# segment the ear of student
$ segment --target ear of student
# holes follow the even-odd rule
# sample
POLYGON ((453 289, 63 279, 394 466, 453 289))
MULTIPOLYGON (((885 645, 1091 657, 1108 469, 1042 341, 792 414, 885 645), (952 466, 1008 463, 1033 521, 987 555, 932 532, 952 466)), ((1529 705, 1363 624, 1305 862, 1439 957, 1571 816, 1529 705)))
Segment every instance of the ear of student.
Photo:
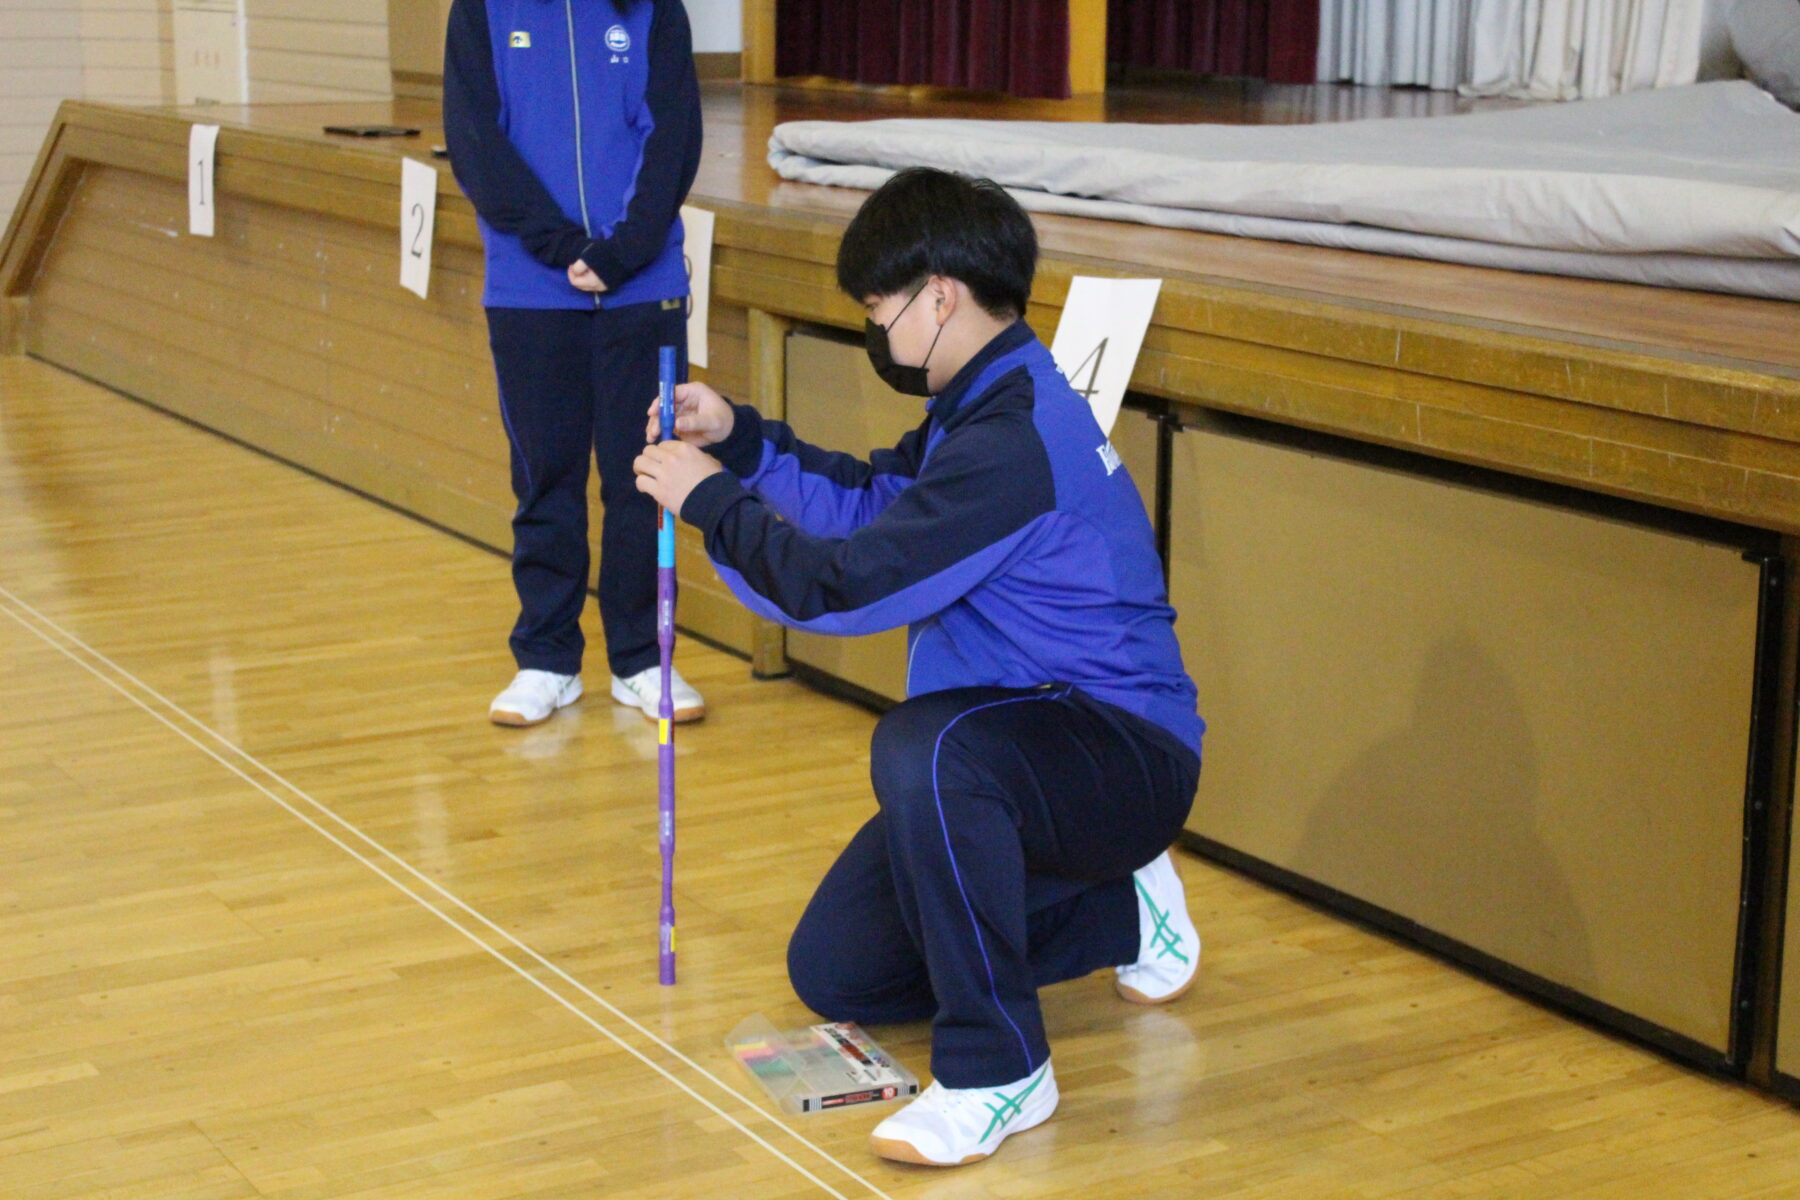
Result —
POLYGON ((956 280, 943 275, 934 275, 928 283, 933 292, 935 314, 940 325, 949 319, 958 307, 962 291, 967 289, 956 280))

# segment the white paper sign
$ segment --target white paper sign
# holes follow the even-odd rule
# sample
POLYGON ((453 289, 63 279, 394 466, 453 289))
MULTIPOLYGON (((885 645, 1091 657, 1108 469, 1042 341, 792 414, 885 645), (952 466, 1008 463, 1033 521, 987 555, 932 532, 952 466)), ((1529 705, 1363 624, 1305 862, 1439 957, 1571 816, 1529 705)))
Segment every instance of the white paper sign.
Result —
POLYGON ((712 257, 716 216, 711 211, 684 205, 680 211, 685 231, 684 251, 691 292, 688 322, 688 358, 691 366, 708 367, 708 328, 712 257))
POLYGON ((1088 399, 1103 433, 1110 435, 1155 308, 1161 285, 1160 279, 1117 279, 1074 276, 1051 349, 1055 362, 1074 388, 1088 399))
POLYGON ((422 298, 427 298, 431 273, 431 259, 439 176, 434 166, 410 158, 402 159, 401 239, 401 285, 422 298))
POLYGON ((215 189, 216 145, 220 130, 218 125, 191 125, 188 157, 189 173, 190 233, 195 236, 212 237, 215 233, 215 189))

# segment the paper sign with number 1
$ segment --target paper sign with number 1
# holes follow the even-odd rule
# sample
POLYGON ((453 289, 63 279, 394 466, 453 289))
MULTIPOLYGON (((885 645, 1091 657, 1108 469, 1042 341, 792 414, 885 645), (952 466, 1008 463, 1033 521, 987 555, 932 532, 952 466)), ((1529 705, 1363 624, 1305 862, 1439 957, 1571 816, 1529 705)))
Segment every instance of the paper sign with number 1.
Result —
POLYGON ((220 127, 216 125, 197 125, 190 127, 189 163, 190 235, 209 237, 215 236, 215 192, 214 179, 216 160, 216 148, 220 127))
POLYGON ((1053 359, 1074 388, 1088 400, 1103 433, 1110 435, 1157 302, 1161 283, 1160 279, 1116 279, 1074 276, 1052 346, 1053 359))
POLYGON ((431 273, 431 255, 439 177, 437 170, 431 165, 409 158, 403 158, 401 221, 401 285, 422 298, 427 298, 431 273))

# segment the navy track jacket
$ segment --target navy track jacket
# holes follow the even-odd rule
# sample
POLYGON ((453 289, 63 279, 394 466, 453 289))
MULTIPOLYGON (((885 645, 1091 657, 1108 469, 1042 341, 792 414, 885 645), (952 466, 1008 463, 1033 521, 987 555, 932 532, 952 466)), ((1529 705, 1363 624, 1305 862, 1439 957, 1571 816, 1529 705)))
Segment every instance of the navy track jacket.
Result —
POLYGON ((487 262, 484 304, 490 307, 593 309, 597 299, 569 284, 565 271, 580 258, 608 285, 597 301, 603 307, 676 299, 688 294, 679 211, 697 172, 701 142, 701 115, 688 17, 680 0, 639 0, 621 15, 609 0, 453 0, 446 38, 444 120, 453 173, 479 214, 487 262))
POLYGON ((908 696, 967 686, 1026 688, 1064 682, 1157 724, 1198 755, 1204 726, 1196 711, 1196 690, 1183 667, 1150 522, 1136 487, 1082 398, 1059 373, 1048 351, 1022 320, 994 338, 930 404, 925 424, 867 462, 802 444, 785 425, 738 405, 732 435, 711 450, 728 470, 704 480, 685 501, 681 517, 704 533, 707 551, 727 584, 755 612, 795 628, 840 635, 865 634, 909 624, 908 696))

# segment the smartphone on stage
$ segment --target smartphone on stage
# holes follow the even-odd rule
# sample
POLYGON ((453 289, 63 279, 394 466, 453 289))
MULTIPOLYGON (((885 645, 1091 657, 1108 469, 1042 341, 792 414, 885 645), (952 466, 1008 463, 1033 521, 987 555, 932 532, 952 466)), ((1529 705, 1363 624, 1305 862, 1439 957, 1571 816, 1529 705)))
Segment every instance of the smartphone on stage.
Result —
POLYGON ((354 137, 410 137, 419 135, 420 129, 388 125, 369 124, 367 125, 328 125, 324 127, 324 133, 354 137))

